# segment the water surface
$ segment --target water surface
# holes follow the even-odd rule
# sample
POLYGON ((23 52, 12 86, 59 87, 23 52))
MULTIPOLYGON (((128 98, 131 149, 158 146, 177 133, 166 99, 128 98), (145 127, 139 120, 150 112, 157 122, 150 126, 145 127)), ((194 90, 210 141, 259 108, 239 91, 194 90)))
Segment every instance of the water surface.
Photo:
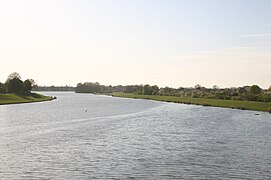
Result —
POLYGON ((221 108, 207 107, 122 98, 117 98, 87 94, 79 94, 63 92, 46 93, 58 97, 57 101, 27 104, 9 105, 0 106, 0 179, 271 179, 271 114, 259 112, 257 117, 254 111, 245 111, 221 108))

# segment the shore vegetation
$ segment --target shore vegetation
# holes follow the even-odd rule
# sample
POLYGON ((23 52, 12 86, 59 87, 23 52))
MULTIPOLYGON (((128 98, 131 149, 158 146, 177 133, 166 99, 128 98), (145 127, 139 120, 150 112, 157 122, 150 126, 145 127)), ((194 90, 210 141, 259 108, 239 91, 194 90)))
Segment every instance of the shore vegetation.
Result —
POLYGON ((9 75, 5 83, 0 83, 0 105, 7 104, 27 103, 33 102, 46 101, 55 99, 55 97, 40 95, 42 94, 32 93, 31 91, 33 87, 34 85, 35 87, 35 82, 33 79, 29 79, 25 80, 26 81, 21 80, 21 76, 17 73, 16 72, 9 75))
POLYGON ((145 95, 130 93, 123 93, 119 92, 121 93, 115 93, 109 94, 115 97, 122 97, 126 98, 143 99, 154 100, 158 101, 169 102, 178 103, 199 105, 206 106, 221 107, 237 109, 248 110, 262 111, 269 112, 271 113, 271 102, 261 102, 253 101, 233 100, 213 99, 200 98, 182 97, 171 96, 151 95, 145 95))
POLYGON ((262 89, 257 85, 245 86, 241 87, 221 88, 215 85, 211 88, 207 88, 198 84, 193 87, 181 87, 177 88, 163 87, 160 88, 156 85, 151 85, 147 84, 143 85, 114 86, 110 86, 101 85, 97 82, 95 83, 88 82, 84 83, 79 83, 75 89, 75 93, 89 93, 106 94, 119 97, 135 98, 144 99, 149 99, 161 101, 199 105, 232 108, 241 109, 262 111, 266 111, 271 112, 271 86, 267 89, 262 89))

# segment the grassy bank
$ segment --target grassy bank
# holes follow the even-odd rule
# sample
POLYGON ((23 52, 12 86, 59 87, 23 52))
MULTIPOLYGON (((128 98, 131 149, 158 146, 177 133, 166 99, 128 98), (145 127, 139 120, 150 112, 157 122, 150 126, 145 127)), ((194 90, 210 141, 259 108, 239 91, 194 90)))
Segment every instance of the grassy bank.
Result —
POLYGON ((9 104, 27 103, 38 102, 45 101, 49 101, 54 99, 53 97, 41 95, 42 94, 32 93, 29 95, 11 94, 0 94, 0 105, 9 104))
POLYGON ((239 109, 247 110, 266 111, 271 112, 271 103, 269 102, 262 102, 250 101, 230 100, 210 99, 196 98, 178 97, 172 96, 168 96, 148 95, 141 95, 129 93, 113 93, 110 95, 117 97, 133 98, 140 99, 147 99, 161 101, 178 103, 191 104, 207 106, 221 107, 239 109))

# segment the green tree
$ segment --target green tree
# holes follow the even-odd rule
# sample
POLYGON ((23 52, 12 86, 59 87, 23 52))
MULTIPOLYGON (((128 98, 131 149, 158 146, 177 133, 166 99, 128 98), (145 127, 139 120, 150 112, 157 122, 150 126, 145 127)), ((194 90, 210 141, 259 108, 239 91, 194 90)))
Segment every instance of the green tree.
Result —
POLYGON ((101 91, 101 85, 97 82, 96 82, 92 84, 94 91, 94 93, 100 93, 101 91))
POLYGON ((237 90, 237 91, 239 95, 247 93, 246 89, 243 87, 239 87, 237 90))
POLYGON ((7 89, 6 88, 7 93, 24 93, 25 91, 23 80, 22 82, 19 78, 15 77, 16 78, 11 79, 7 82, 6 83, 6 87, 7 89))
POLYGON ((202 85, 198 84, 194 86, 194 89, 196 89, 200 90, 201 88, 201 86, 202 85))
POLYGON ((139 93, 139 91, 141 95, 142 91, 142 86, 140 85, 127 85, 129 86, 125 86, 123 89, 123 92, 126 93, 139 93))
POLYGON ((0 81, 0 93, 4 93, 3 87, 4 87, 2 83, 0 81))
POLYGON ((94 83, 90 82, 85 82, 84 84, 80 83, 78 83, 76 89, 75 87, 75 92, 78 93, 98 93, 102 92, 105 88, 105 86, 101 86, 98 82, 94 83))
POLYGON ((28 79, 24 81, 24 89, 26 93, 30 93, 33 87, 34 83, 35 82, 30 82, 32 81, 28 79))
POLYGON ((151 93, 150 91, 151 95, 157 95, 158 91, 159 91, 159 87, 156 85, 152 86, 151 87, 151 93))
POLYGON ((249 90, 249 93, 255 95, 257 95, 261 93, 262 91, 262 89, 257 85, 252 85, 249 90))
POLYGON ((147 84, 143 86, 142 93, 144 95, 151 95, 151 86, 147 84))
POLYGON ((216 85, 213 85, 213 89, 216 90, 220 88, 216 85))
POLYGON ((6 81, 7 82, 15 78, 22 80, 21 79, 21 75, 20 77, 19 73, 15 72, 13 73, 11 73, 8 77, 6 81))

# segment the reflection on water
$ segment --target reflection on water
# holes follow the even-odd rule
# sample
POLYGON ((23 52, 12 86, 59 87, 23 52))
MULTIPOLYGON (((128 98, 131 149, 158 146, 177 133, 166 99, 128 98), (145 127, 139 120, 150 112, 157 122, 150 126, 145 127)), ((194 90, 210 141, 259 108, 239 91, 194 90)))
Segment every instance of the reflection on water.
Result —
POLYGON ((53 92, 48 94, 57 96, 58 100, 50 102, 0 106, 0 179, 115 179, 231 179, 271 179, 271 115, 267 113, 259 113, 259 116, 255 116, 253 111, 246 111, 158 102, 152 101, 116 98, 86 94, 62 93, 53 92))

